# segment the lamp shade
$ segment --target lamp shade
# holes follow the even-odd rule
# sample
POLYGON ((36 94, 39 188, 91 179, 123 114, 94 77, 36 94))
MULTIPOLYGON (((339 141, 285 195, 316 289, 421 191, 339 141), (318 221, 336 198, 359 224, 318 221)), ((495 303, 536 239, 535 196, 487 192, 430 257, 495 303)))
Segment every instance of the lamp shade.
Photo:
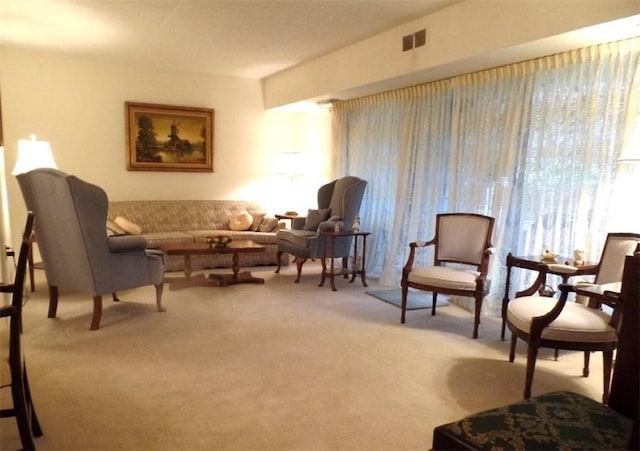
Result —
POLYGON ((278 166, 278 173, 284 175, 292 177, 304 175, 303 159, 303 155, 298 152, 283 152, 279 155, 278 166))
POLYGON ((31 139, 27 140, 19 140, 18 145, 18 155, 16 164, 11 174, 15 175, 25 173, 38 168, 57 168, 56 164, 53 157, 50 145, 47 141, 37 141, 35 135, 31 135, 31 139))

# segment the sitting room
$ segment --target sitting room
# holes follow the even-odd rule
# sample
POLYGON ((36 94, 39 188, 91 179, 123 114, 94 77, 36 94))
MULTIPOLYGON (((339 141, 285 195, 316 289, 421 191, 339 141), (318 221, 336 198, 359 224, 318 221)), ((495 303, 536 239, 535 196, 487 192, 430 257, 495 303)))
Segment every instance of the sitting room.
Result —
MULTIPOLYGON (((35 213, 20 309, 26 387, 41 429, 27 446, 14 417, 0 420, 0 449, 431 449, 436 426, 544 394, 566 390, 607 405, 622 302, 594 306, 580 289, 562 301, 561 286, 585 282, 619 294, 624 262, 640 242, 640 216, 633 197, 640 187, 640 10, 636 0, 518 1, 499 0, 194 2, 129 0, 110 2, 7 0, 0 8, 0 193, 3 285, 15 283, 28 210, 35 213), (538 297, 596 312, 611 335, 608 347, 561 347, 535 342, 530 311, 520 300, 538 297), (33 162, 34 151, 46 153, 48 160, 33 162)), ((0 409, 16 403, 11 390, 1 389, 0 409)), ((5 290, 2 303, 8 311, 16 294, 5 290)))

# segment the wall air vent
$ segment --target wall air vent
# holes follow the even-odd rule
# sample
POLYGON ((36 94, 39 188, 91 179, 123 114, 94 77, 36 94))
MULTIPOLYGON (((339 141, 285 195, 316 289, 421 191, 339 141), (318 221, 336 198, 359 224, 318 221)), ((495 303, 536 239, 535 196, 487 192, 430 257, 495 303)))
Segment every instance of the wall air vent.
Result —
POLYGON ((410 50, 413 48, 414 38, 414 34, 411 34, 403 36, 402 41, 402 48, 403 52, 410 50))
POLYGON ((402 51, 405 52, 426 45, 427 35, 426 28, 407 35, 402 37, 402 51))

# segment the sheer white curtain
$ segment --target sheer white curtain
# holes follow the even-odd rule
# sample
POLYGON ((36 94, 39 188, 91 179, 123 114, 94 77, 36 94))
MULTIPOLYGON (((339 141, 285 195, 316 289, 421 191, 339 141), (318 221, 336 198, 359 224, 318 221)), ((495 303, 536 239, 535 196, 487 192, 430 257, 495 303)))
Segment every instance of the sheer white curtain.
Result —
POLYGON ((448 166, 449 144, 450 90, 447 82, 439 82, 338 103, 334 108, 332 133, 337 173, 356 175, 369 182, 360 211, 362 228, 374 232, 367 241, 367 271, 375 277, 380 277, 383 283, 394 284, 406 258, 406 244, 420 234, 432 233, 435 223, 433 215, 424 215, 425 210, 433 212, 442 210, 446 192, 446 174, 440 169, 448 166))
POLYGON ((336 173, 361 176, 369 182, 361 211, 362 228, 373 232, 368 250, 367 271, 388 285, 398 285, 410 241, 430 239, 433 235, 435 215, 440 212, 463 211, 488 214, 497 218, 493 242, 499 250, 492 263, 493 281, 490 294, 485 304, 488 311, 499 312, 504 288, 504 261, 508 252, 520 255, 539 255, 544 244, 567 256, 577 247, 584 248, 590 256, 597 259, 606 234, 606 220, 615 174, 615 164, 620 152, 633 81, 637 76, 640 39, 636 38, 457 77, 452 79, 339 103, 334 108, 333 131, 336 173))

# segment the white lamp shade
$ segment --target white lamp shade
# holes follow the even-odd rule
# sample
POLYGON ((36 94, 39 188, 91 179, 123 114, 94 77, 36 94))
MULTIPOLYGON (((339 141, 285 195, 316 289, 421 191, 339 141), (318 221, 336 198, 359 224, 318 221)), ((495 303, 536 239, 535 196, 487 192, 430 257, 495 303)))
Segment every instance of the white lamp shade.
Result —
POLYGON ((30 140, 19 140, 18 145, 18 155, 16 164, 11 174, 15 175, 25 173, 38 168, 57 168, 56 164, 53 157, 50 145, 47 141, 37 141, 33 135, 30 140))
POLYGON ((301 176, 304 174, 303 157, 302 153, 296 152, 283 152, 279 155, 278 164, 278 173, 283 175, 292 176, 301 176))

